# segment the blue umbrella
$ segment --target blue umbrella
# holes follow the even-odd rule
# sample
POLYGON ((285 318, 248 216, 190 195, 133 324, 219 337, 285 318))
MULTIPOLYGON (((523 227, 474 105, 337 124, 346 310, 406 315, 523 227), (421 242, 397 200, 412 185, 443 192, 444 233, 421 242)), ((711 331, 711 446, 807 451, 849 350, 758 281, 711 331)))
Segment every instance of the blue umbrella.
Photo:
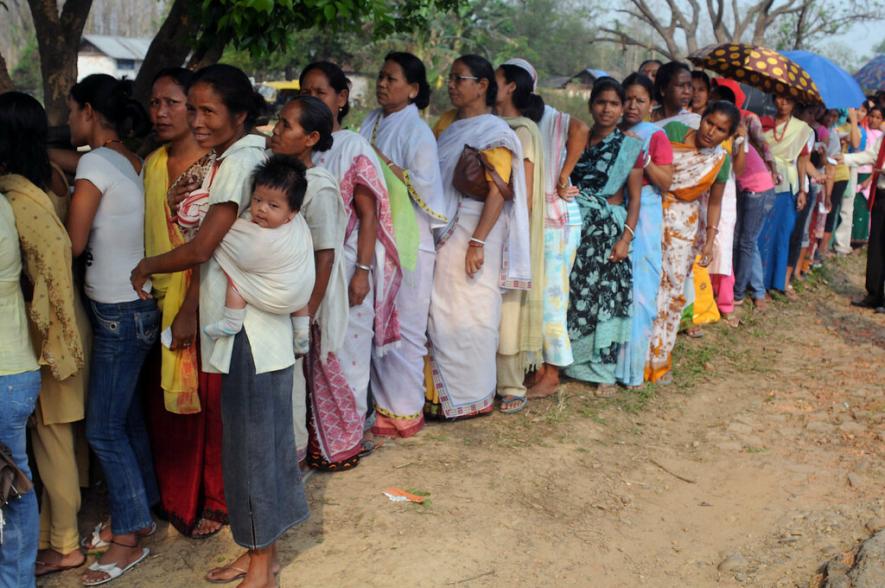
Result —
POLYGON ((806 70, 816 85, 825 104, 829 108, 836 108, 841 109, 858 107, 864 102, 865 95, 855 79, 846 71, 828 59, 816 54, 799 50, 794 51, 781 51, 780 53, 792 60, 806 70))
POLYGON ((864 88, 868 90, 875 91, 885 89, 885 54, 879 54, 862 67, 854 76, 855 80, 864 88))

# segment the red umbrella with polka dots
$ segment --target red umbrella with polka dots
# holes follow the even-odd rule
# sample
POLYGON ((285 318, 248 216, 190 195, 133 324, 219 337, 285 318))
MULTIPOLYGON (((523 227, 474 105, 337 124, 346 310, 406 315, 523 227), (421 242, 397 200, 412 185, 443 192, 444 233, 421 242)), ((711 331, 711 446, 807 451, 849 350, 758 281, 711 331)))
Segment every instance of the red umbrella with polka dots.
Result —
POLYGON ((776 51, 763 47, 737 43, 728 43, 706 47, 688 57, 693 64, 771 94, 789 96, 803 104, 815 104, 823 102, 817 87, 807 72, 798 64, 776 51))

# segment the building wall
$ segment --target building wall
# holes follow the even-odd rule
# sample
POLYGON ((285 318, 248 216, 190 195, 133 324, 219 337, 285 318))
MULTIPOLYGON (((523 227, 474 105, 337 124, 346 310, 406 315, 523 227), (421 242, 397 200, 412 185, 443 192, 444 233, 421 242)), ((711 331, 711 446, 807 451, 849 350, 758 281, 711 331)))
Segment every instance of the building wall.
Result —
POLYGON ((91 74, 102 73, 110 75, 119 78, 124 78, 134 80, 142 62, 136 60, 134 69, 118 69, 116 60, 101 54, 95 53, 90 54, 82 53, 78 55, 78 61, 77 65, 78 69, 78 81, 91 74))

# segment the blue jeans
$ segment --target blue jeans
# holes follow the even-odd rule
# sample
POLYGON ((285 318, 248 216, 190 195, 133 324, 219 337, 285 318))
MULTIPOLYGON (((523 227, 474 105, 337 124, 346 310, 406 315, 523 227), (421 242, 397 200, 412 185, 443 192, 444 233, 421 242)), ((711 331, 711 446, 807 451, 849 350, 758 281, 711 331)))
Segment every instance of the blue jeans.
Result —
POLYGON ((149 526, 152 521, 149 505, 157 502, 159 496, 140 399, 136 393, 141 368, 149 351, 158 338, 161 314, 153 300, 108 304, 90 301, 91 318, 93 329, 93 345, 86 419, 86 436, 102 467, 108 483, 112 530, 115 535, 131 533, 149 526))
MULTIPOLYGON (((35 585, 34 569, 39 539, 39 517, 36 497, 33 489, 20 499, 12 500, 3 511, 5 525, 2 532, 3 542, 0 546, 0 587, 30 587, 35 585)), ((39 370, 0 376, 0 442, 8 447, 17 466, 31 479, 26 449, 26 424, 35 407, 40 388, 41 379, 39 370)))
POLYGON ((734 243, 734 255, 735 273, 734 296, 736 300, 743 299, 748 289, 756 300, 764 297, 766 292, 763 281, 762 263, 758 245, 758 239, 766 218, 773 208, 775 200, 775 193, 773 189, 763 192, 742 191, 738 200, 738 212, 734 243))

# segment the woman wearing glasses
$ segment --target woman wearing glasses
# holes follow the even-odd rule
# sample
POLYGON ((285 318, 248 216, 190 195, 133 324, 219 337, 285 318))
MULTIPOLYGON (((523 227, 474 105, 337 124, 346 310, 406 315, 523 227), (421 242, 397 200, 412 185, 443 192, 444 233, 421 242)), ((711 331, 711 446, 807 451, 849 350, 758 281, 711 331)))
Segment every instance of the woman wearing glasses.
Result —
POLYGON ((475 55, 464 55, 454 62, 450 71, 448 91, 454 109, 441 117, 434 130, 437 136, 442 182, 449 210, 442 211, 449 220, 448 225, 436 234, 437 255, 428 326, 433 384, 429 392, 424 416, 449 419, 469 417, 492 412, 496 386, 496 353, 501 313, 502 289, 528 289, 531 285, 528 215, 522 149, 518 138, 506 122, 490 113, 498 95, 495 72, 488 60, 475 55), (458 190, 452 182, 463 178, 458 164, 466 145, 478 149, 494 170, 486 172, 487 194, 467 194, 458 190))

